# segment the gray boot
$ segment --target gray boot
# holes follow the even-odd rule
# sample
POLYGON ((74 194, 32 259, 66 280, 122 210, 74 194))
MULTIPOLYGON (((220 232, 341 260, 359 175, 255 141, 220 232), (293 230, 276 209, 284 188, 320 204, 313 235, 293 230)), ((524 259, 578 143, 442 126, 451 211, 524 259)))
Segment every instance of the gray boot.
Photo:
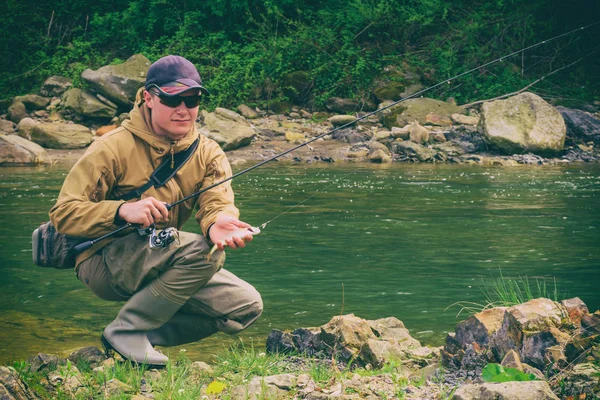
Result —
POLYGON ((184 313, 180 311, 173 316, 170 321, 158 328, 147 332, 147 336, 150 342, 154 346, 175 346, 198 341, 218 332, 214 319, 201 315, 184 313))
POLYGON ((147 332, 160 327, 170 320, 173 315, 181 308, 181 304, 174 303, 159 295, 148 285, 133 295, 120 310, 117 318, 106 327, 102 338, 102 342, 107 351, 112 349, 128 360, 138 363, 148 364, 154 366, 165 366, 169 358, 154 349, 147 336, 147 332))

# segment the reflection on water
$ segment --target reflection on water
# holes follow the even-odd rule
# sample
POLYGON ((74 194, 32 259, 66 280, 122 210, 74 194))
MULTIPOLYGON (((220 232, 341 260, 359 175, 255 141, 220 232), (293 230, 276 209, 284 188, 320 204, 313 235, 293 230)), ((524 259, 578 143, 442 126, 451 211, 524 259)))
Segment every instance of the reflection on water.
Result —
MULTIPOLYGON (((266 309, 261 319, 240 337, 261 347, 270 330, 320 325, 342 312, 373 319, 394 315, 404 322, 413 335, 425 343, 440 345, 446 332, 454 328, 458 308, 445 309, 457 301, 483 302, 483 282, 502 275, 509 278, 526 277, 557 284, 564 296, 578 296, 593 310, 600 308, 599 240, 600 166, 486 168, 470 166, 398 165, 293 166, 281 163, 267 166, 235 180, 234 185, 242 219, 256 226, 271 221, 246 249, 229 252, 226 268, 255 285, 262 294, 266 309)), ((120 305, 95 298, 77 280, 71 271, 47 270, 32 266, 30 250, 32 229, 47 219, 67 170, 64 166, 0 169, 0 317, 0 362, 6 362, 40 352, 65 352, 82 345, 98 345, 101 329, 115 317, 120 305)), ((193 358, 207 360, 234 339, 221 334, 197 344, 184 346, 193 358)), ((199 231, 192 220, 185 229, 199 231)))

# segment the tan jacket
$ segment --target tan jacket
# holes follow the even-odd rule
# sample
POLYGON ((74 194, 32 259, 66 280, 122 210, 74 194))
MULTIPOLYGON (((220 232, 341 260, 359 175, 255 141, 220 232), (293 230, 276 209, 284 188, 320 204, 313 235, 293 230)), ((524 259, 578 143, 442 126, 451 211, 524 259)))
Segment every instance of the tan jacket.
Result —
MULTIPOLYGON (((182 140, 174 142, 153 133, 150 124, 150 110, 145 104, 138 101, 130 115, 130 120, 124 122, 122 126, 96 140, 72 168, 64 182, 56 204, 50 211, 50 219, 59 232, 66 235, 88 238, 97 238, 118 228, 115 224, 115 218, 118 208, 124 201, 114 199, 146 183, 154 170, 159 166, 163 159, 188 148, 199 135, 194 127, 182 140)), ((161 201, 172 203, 216 182, 231 176, 232 172, 225 154, 216 142, 202 135, 196 152, 167 184, 158 189, 153 187, 142 194, 142 199, 151 196, 161 201)), ((195 206, 199 206, 195 216, 204 235, 216 219, 216 214, 222 210, 238 219, 240 213, 234 204, 234 195, 229 181, 204 193, 197 199, 191 199, 169 210, 169 220, 158 223, 156 228, 175 227, 179 230, 189 218, 195 206)), ((116 238, 101 241, 77 257, 77 265, 88 258, 116 238)), ((138 100, 142 98, 139 89, 138 100)))

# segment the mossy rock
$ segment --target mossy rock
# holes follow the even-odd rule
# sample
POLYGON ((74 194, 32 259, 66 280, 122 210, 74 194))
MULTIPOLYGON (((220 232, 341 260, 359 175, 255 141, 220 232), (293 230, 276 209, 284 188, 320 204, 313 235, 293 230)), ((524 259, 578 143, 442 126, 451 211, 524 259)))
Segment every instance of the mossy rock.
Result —
MULTIPOLYGON (((405 101, 400 104, 385 111, 380 114, 380 118, 383 125, 390 130, 393 127, 402 127, 416 120, 424 126, 427 122, 427 114, 435 114, 444 117, 448 117, 454 113, 461 114, 465 114, 465 110, 458 106, 442 101, 426 98, 418 98, 416 99, 410 99, 405 101)), ((379 108, 387 104, 382 103, 379 108)))
POLYGON ((295 71, 282 76, 282 86, 283 94, 292 102, 296 104, 302 104, 308 99, 313 85, 313 81, 307 71, 295 71))

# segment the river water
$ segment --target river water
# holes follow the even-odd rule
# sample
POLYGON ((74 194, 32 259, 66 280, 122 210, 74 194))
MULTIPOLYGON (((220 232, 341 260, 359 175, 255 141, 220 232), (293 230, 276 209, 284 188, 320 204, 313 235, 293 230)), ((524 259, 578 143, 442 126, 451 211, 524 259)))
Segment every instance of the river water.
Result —
MULTIPOLYGON (((253 284, 262 294, 266 309, 258 322, 240 335, 244 343, 261 349, 270 330, 323 325, 334 315, 350 313, 369 319, 394 316, 402 320, 413 336, 426 344, 441 345, 447 332, 468 315, 453 303, 484 303, 493 281, 499 278, 528 281, 532 287, 545 284, 552 292, 556 288, 559 298, 579 297, 593 310, 600 309, 600 166, 594 165, 495 168, 463 165, 392 164, 388 165, 305 165, 274 163, 234 180, 234 189, 243 220, 256 225, 272 220, 246 249, 229 252, 226 268, 253 284)), ((120 304, 97 299, 78 282, 72 271, 47 270, 33 266, 31 259, 31 231, 47 218, 69 166, 57 165, 51 167, 0 168, 0 364, 22 359, 39 352, 66 354, 76 347, 99 344, 99 336, 118 311, 120 304)), ((208 360, 236 339, 220 333, 197 344, 170 349, 171 354, 184 348, 193 359, 208 360)), ((199 232, 193 220, 188 222, 185 229, 199 232)))

